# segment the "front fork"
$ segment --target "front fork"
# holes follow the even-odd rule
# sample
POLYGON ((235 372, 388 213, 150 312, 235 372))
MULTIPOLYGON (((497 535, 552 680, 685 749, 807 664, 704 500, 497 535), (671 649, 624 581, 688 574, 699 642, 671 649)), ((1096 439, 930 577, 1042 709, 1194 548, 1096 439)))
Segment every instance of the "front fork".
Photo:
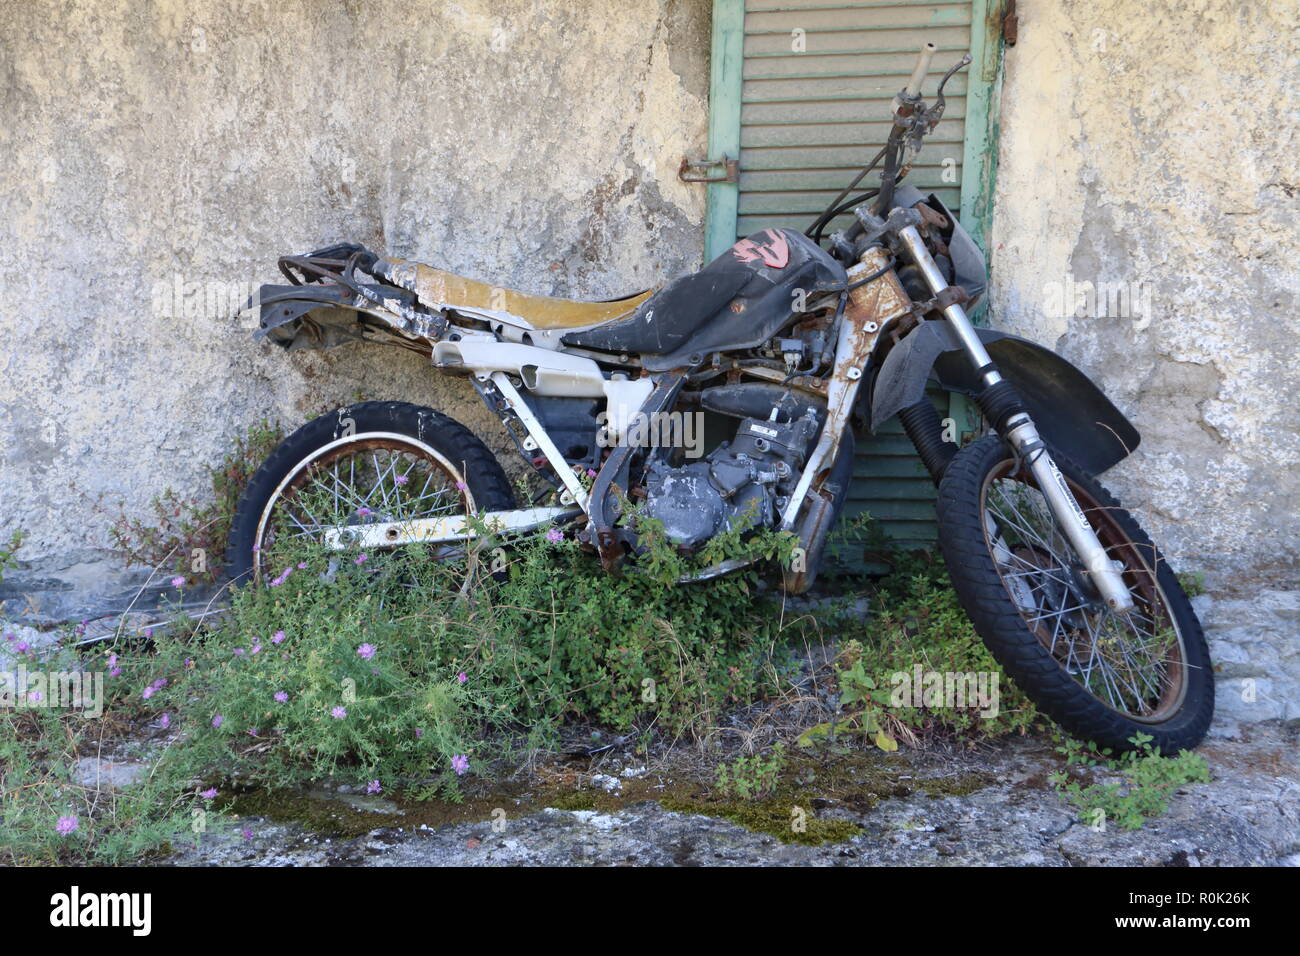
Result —
MULTIPOLYGON (((1089 577, 1109 607, 1116 611, 1127 612, 1135 605, 1120 572, 1114 566, 1043 442, 1030 416, 1020 403, 1009 383, 1000 375, 963 307, 953 303, 943 310, 944 316, 976 368, 986 395, 997 395, 1005 415, 990 415, 1002 436, 1028 466, 1052 513, 1087 570, 1089 577)), ((937 296, 950 286, 931 256, 915 226, 907 226, 897 233, 912 259, 920 269, 932 294, 937 296)))

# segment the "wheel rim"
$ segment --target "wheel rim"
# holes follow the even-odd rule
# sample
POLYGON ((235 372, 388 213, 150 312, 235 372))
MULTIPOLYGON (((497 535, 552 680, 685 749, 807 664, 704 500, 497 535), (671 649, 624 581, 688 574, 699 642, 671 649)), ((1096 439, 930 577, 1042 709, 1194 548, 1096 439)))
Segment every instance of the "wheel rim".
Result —
MULTIPOLYGON (((256 582, 273 566, 277 542, 319 538, 330 527, 474 513, 475 503, 461 470, 431 446, 399 433, 369 432, 340 438, 318 449, 296 464, 279 484, 262 511, 254 542, 253 575, 256 582)), ((443 548, 438 556, 464 553, 462 548, 443 548)))
POLYGON ((1075 482, 1065 478, 1101 543, 1128 585, 1136 607, 1126 616, 1109 609, 1082 572, 1082 565, 1051 513, 1031 474, 1009 459, 999 463, 984 481, 980 500, 986 543, 1004 586, 1025 623, 1058 665, 1100 703, 1134 721, 1158 725, 1178 711, 1187 692, 1185 642, 1156 576, 1154 548, 1132 542, 1111 511, 1075 482))

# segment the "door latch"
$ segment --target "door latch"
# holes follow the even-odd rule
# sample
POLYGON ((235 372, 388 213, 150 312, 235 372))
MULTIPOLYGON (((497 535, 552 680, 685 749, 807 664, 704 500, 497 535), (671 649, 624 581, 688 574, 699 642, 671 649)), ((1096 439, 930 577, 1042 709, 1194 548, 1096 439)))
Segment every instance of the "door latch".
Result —
POLYGON ((730 159, 724 155, 720 160, 699 159, 695 160, 683 156, 678 173, 679 179, 684 182, 723 183, 738 183, 739 163, 737 159, 730 159), (720 169, 723 175, 709 175, 708 170, 720 169))

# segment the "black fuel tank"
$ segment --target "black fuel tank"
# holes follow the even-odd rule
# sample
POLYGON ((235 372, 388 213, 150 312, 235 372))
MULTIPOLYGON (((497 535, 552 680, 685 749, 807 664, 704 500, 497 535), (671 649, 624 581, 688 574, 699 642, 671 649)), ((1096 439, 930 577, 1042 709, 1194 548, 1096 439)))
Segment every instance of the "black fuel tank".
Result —
POLYGON ((638 353, 650 372, 697 364, 707 353, 755 347, 775 335, 790 319, 798 290, 807 294, 846 282, 844 268, 808 237, 788 229, 767 229, 739 241, 697 273, 674 280, 641 305, 632 316, 590 329, 568 333, 561 340, 568 345, 612 352, 638 353))

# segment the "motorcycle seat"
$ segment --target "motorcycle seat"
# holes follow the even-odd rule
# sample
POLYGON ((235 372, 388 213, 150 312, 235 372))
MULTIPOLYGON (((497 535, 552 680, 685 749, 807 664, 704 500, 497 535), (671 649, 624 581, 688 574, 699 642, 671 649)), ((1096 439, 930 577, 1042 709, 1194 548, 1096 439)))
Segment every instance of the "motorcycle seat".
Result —
POLYGON ((587 301, 531 294, 454 274, 422 263, 388 259, 378 264, 391 280, 415 293, 422 304, 430 308, 455 310, 500 320, 513 325, 539 330, 562 330, 590 328, 630 316, 655 290, 647 290, 628 297, 603 301, 587 301))

